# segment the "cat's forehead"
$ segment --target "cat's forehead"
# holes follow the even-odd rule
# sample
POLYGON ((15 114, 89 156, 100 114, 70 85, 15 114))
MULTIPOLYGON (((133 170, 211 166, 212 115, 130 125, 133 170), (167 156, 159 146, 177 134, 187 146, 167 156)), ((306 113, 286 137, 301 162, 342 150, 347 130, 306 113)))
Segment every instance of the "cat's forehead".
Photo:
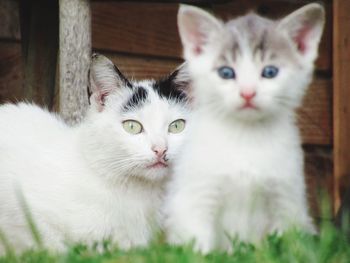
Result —
POLYGON ((240 32, 241 35, 245 35, 252 38, 258 37, 262 32, 273 29, 276 25, 275 21, 258 15, 253 13, 249 13, 249 14, 231 20, 226 23, 226 27, 230 30, 230 29, 236 32, 240 32))
POLYGON ((187 107, 186 99, 183 93, 175 87, 172 87, 170 84, 163 81, 147 80, 137 81, 132 82, 132 89, 130 94, 127 98, 123 106, 123 112, 136 112, 141 110, 146 111, 150 108, 162 110, 176 110, 187 107))
POLYGON ((288 58, 292 59, 295 55, 290 47, 290 44, 284 34, 277 29, 278 21, 265 18, 253 13, 251 13, 244 16, 228 21, 225 25, 225 39, 222 49, 226 54, 221 55, 227 55, 227 52, 234 59, 248 53, 254 57, 256 57, 261 60, 282 59, 288 58))

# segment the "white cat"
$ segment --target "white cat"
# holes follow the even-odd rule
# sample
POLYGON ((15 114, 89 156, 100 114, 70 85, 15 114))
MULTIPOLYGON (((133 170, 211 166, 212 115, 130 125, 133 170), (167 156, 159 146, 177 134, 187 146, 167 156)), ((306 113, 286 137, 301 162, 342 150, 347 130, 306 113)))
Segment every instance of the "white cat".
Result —
POLYGON ((195 240, 195 248, 205 253, 215 249, 232 250, 230 239, 237 238, 242 241, 257 242, 268 233, 276 232, 280 233, 293 226, 315 233, 315 229, 308 210, 303 171, 303 156, 300 137, 295 122, 295 109, 300 105, 306 89, 312 78, 314 63, 324 23, 324 8, 317 4, 310 4, 277 21, 270 20, 254 14, 249 14, 224 23, 203 10, 188 6, 181 6, 178 15, 178 25, 190 76, 193 80, 193 95, 196 107, 188 134, 190 140, 184 147, 183 152, 175 168, 165 205, 166 220, 165 225, 168 241, 174 244, 180 244, 195 240))
MULTIPOLYGON (((65 248, 64 242, 91 242, 110 239, 125 249, 135 246, 144 246, 151 240, 160 223, 160 208, 165 182, 168 178, 186 132, 186 120, 189 114, 189 106, 185 92, 186 84, 186 75, 183 69, 177 70, 168 77, 158 81, 129 82, 108 59, 100 55, 94 55, 90 69, 91 95, 90 100, 91 104, 86 118, 78 127, 69 127, 56 116, 36 106, 23 103, 2 105, 0 110, 0 228, 17 251, 23 251, 34 244, 18 193, 22 193, 33 217, 45 245, 50 249, 61 250, 65 248)), ((4 252, 0 242, 0 252, 4 252)))

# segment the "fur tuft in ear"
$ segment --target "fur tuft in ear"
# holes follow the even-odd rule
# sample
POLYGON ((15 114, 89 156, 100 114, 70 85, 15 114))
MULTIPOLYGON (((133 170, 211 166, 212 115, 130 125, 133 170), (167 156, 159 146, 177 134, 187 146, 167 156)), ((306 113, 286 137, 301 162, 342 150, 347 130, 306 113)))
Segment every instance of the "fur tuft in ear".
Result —
POLYGON ((169 75, 168 79, 174 82, 180 88, 187 89, 191 81, 189 72, 188 71, 188 66, 186 61, 179 66, 169 75))
POLYGON ((156 86, 160 95, 169 99, 173 99, 179 101, 189 102, 191 99, 191 82, 187 67, 187 63, 182 63, 179 67, 166 77, 158 81, 156 86))
POLYGON ((120 88, 126 87, 133 88, 129 81, 125 78, 116 66, 106 57, 102 55, 94 53, 92 56, 89 73, 89 89, 91 94, 90 99, 90 103, 95 104, 98 110, 98 111, 102 111, 104 106, 106 96, 116 91, 120 88))
POLYGON ((205 46, 210 40, 211 36, 222 28, 222 22, 217 19, 213 16, 207 12, 199 8, 191 6, 185 5, 181 5, 178 12, 178 18, 177 18, 180 37, 184 48, 185 57, 188 58, 188 56, 196 56, 201 55, 205 46))
POLYGON ((323 7, 319 4, 312 3, 314 4, 309 4, 297 10, 286 17, 279 22, 278 28, 281 30, 286 31, 288 35, 292 40, 294 42, 298 52, 304 57, 308 59, 312 62, 316 59, 318 47, 322 34, 325 21, 325 12, 323 7))

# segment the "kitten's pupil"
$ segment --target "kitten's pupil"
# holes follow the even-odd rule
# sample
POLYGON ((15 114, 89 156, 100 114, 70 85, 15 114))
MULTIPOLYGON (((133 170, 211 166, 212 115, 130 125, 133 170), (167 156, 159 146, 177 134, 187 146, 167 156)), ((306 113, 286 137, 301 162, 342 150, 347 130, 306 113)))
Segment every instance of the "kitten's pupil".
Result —
POLYGON ((279 71, 277 67, 273 66, 268 66, 264 67, 264 68, 262 72, 262 77, 267 78, 272 78, 276 77, 279 71))
POLYGON ((233 68, 227 66, 223 66, 218 69, 218 73, 221 78, 226 79, 234 79, 235 77, 235 70, 234 72, 233 68))

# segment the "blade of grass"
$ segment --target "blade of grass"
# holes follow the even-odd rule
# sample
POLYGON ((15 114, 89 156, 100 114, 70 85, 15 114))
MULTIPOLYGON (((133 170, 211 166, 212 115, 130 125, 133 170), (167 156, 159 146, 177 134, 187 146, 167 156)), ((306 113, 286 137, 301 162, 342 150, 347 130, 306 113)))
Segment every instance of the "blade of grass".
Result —
POLYGON ((23 191, 19 188, 21 187, 17 187, 16 192, 17 197, 21 208, 23 212, 29 228, 31 232, 33 238, 35 242, 39 249, 43 249, 43 244, 42 239, 39 232, 38 228, 37 228, 29 207, 27 203, 23 194, 23 191))
POLYGON ((0 241, 5 249, 6 255, 9 260, 11 260, 11 262, 17 262, 15 251, 13 247, 12 247, 5 234, 2 230, 1 228, 0 230, 0 241))

